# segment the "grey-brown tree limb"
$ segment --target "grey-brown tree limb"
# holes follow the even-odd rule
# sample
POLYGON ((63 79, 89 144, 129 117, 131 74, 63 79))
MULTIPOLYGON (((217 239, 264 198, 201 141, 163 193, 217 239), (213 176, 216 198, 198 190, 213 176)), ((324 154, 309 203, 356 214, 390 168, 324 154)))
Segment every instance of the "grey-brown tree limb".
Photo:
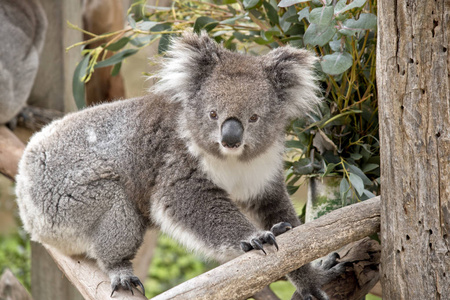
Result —
POLYGON ((5 300, 32 300, 32 298, 28 292, 25 288, 9 269, 5 269, 5 270, 1 276, 0 281, 0 299, 5 300))
POLYGON ((305 224, 276 238, 281 249, 277 252, 272 248, 267 247, 268 256, 256 251, 251 251, 229 262, 169 290, 154 298, 154 300, 169 299, 244 299, 259 291, 265 286, 304 264, 321 257, 350 243, 379 231, 380 223, 380 198, 376 197, 366 201, 336 210, 318 219, 305 224))
POLYGON ((23 153, 25 146, 6 126, 2 125, 0 127, 0 173, 4 175, 8 178, 14 181, 17 171, 18 163, 23 153))

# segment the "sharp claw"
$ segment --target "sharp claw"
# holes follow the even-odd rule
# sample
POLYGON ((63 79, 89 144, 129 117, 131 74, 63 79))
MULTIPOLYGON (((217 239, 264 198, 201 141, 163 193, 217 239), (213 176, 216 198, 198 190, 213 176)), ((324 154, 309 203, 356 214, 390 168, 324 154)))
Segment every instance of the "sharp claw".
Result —
POLYGON ((130 290, 132 295, 134 296, 134 293, 132 287, 131 287, 129 282, 127 281, 125 281, 126 286, 128 290, 130 290))
POLYGON ((275 246, 277 251, 279 250, 279 248, 274 236, 273 235, 269 235, 269 243, 275 246))
POLYGON ((258 250, 260 250, 266 255, 267 255, 264 249, 263 250, 263 245, 261 244, 259 240, 255 239, 252 240, 252 241, 254 244, 254 248, 258 250))
POLYGON ((249 243, 241 241, 243 242, 240 243, 241 249, 245 252, 247 252, 253 249, 253 248, 249 243))
POLYGON ((131 282, 137 287, 138 286, 140 286, 142 290, 142 293, 145 297, 145 290, 144 286, 139 279, 136 280, 131 282))
POLYGON ((112 292, 110 296, 112 298, 113 295, 115 291, 117 291, 119 287, 118 286, 117 284, 115 287, 114 285, 112 292))

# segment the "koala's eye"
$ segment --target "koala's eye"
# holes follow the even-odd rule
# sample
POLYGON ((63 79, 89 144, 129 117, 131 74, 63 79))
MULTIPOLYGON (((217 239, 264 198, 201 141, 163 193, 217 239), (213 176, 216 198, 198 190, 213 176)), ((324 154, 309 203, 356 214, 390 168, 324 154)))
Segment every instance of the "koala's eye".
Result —
POLYGON ((212 120, 216 120, 218 119, 218 115, 216 111, 212 110, 213 111, 210 111, 209 115, 212 120))
POLYGON ((254 122, 258 121, 259 117, 257 114, 254 114, 250 117, 249 122, 254 122))

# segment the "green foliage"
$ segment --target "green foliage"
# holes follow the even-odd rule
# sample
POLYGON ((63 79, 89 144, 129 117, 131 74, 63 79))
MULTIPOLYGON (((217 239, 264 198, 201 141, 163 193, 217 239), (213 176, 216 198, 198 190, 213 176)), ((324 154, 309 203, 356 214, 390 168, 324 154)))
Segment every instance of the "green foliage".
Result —
POLYGON ((189 279, 197 276, 217 266, 217 264, 203 262, 198 258, 185 250, 174 241, 165 235, 161 235, 158 240, 158 245, 155 251, 154 257, 151 264, 148 278, 145 283, 147 294, 147 296, 153 297, 189 279))
POLYGON ((31 263, 30 259, 31 253, 30 244, 28 238, 23 230, 19 229, 18 231, 4 236, 0 234, 0 276, 6 268, 10 269, 19 280, 23 286, 30 290, 30 269, 31 263))

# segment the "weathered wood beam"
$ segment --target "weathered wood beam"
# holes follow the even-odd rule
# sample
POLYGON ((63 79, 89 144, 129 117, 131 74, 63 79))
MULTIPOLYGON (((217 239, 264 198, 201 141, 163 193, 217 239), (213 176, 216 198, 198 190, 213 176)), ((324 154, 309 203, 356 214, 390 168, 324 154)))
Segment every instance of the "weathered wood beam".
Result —
POLYGON ((112 299, 129 299, 131 300, 146 299, 137 289, 134 289, 134 297, 129 291, 121 289, 115 292, 112 298, 110 298, 111 292, 111 287, 109 277, 99 269, 95 261, 81 257, 70 257, 62 254, 56 250, 47 246, 45 247, 50 255, 54 260, 59 268, 78 290, 83 297, 87 300, 112 299))
POLYGON ((293 270, 313 260, 323 256, 348 244, 379 231, 380 223, 380 197, 375 198, 336 210, 318 219, 298 227, 276 238, 281 249, 277 252, 271 247, 267 247, 268 256, 258 251, 251 251, 229 262, 169 290, 152 299, 154 300, 169 299, 244 299, 259 291, 265 286, 278 279, 293 270))
POLYGON ((0 279, 0 299, 11 300, 33 300, 31 296, 25 288, 9 269, 6 269, 2 275, 0 279))
POLYGON ((5 126, 3 124, 0 128, 0 173, 4 175, 13 181, 17 173, 18 163, 22 155, 25 145, 5 126))

